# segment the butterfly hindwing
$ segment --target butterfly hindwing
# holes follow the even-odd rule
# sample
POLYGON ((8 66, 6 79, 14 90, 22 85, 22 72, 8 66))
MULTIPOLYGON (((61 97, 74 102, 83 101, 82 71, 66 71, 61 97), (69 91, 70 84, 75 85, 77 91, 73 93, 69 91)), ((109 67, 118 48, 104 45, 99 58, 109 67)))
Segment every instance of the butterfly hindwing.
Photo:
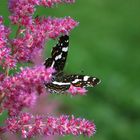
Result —
POLYGON ((45 64, 46 68, 49 67, 53 67, 56 71, 58 73, 61 71, 63 71, 66 61, 67 57, 69 42, 69 36, 65 35, 60 37, 58 42, 55 47, 53 47, 51 54, 51 58, 49 58, 45 61, 44 66, 45 64))
POLYGON ((75 86, 76 87, 82 87, 80 88, 87 87, 93 87, 101 82, 100 81, 98 78, 89 76, 81 75, 63 75, 63 73, 60 77, 60 75, 56 76, 54 80, 50 83, 46 85, 51 92, 57 92, 62 93, 69 89, 71 85, 75 86))
POLYGON ((64 77, 64 81, 66 82, 70 81, 71 84, 76 87, 82 87, 80 88, 85 87, 92 87, 98 84, 100 81, 98 78, 90 76, 82 75, 78 75, 74 74, 76 75, 68 75, 64 77))

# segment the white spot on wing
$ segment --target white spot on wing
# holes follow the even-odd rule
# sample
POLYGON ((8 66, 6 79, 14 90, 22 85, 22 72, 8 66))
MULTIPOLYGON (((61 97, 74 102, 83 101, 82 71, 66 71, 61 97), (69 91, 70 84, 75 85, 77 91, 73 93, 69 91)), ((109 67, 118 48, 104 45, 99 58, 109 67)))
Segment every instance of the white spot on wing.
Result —
POLYGON ((89 76, 84 76, 83 80, 86 81, 88 80, 89 76))
POLYGON ((56 85, 62 86, 65 85, 70 85, 69 81, 68 83, 59 82, 55 81, 51 82, 56 85))
POLYGON ((61 59, 62 55, 62 52, 61 54, 55 57, 55 60, 61 59))
POLYGON ((51 67, 53 67, 55 62, 56 61, 53 61, 51 67))
POLYGON ((66 47, 62 48, 63 53, 64 52, 67 52, 68 51, 68 47, 66 47))
POLYGON ((78 82, 82 80, 80 79, 76 79, 71 83, 77 83, 78 82))
POLYGON ((97 78, 93 78, 92 81, 95 81, 96 79, 97 78))

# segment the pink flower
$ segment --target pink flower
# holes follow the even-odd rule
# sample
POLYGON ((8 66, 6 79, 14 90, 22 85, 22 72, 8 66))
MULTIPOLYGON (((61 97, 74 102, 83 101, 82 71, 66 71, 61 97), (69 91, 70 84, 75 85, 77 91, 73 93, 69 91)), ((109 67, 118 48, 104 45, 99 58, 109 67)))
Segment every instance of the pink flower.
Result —
POLYGON ((32 17, 33 13, 34 15, 35 10, 35 6, 39 4, 39 0, 9 0, 9 4, 8 2, 9 7, 9 11, 10 11, 12 15, 11 14, 10 18, 12 22, 12 23, 17 24, 17 23, 21 23, 25 20, 27 21, 28 18, 32 17))
POLYGON ((36 10, 36 8, 34 7, 39 6, 51 7, 55 5, 55 4, 64 3, 73 3, 76 1, 74 0, 9 0, 9 4, 8 2, 9 7, 9 11, 10 11, 12 15, 10 16, 10 20, 11 20, 13 24, 29 25, 28 24, 30 23, 30 19, 32 19, 32 16, 36 10))
POLYGON ((45 135, 47 136, 58 135, 62 136, 67 135, 71 135, 69 134, 76 136, 83 134, 84 135, 90 137, 95 134, 96 128, 94 124, 94 123, 84 119, 78 118, 73 117, 75 116, 70 117, 65 115, 63 115, 57 118, 58 117, 50 116, 34 116, 30 114, 26 113, 22 113, 17 117, 12 117, 8 119, 7 118, 5 130, 8 131, 15 133, 20 132, 21 132, 23 137, 26 138, 31 138, 37 135, 45 135))
POLYGON ((72 94, 73 95, 78 95, 76 94, 84 95, 86 95, 84 94, 88 91, 84 88, 78 87, 76 87, 72 85, 71 85, 69 89, 68 88, 68 92, 72 94))
POLYGON ((74 0, 41 0, 40 3, 40 5, 42 5, 46 7, 51 7, 55 5, 55 4, 66 3, 74 3, 76 1, 74 0))
POLYGON ((20 62, 20 61, 24 62, 33 61, 34 57, 34 54, 39 54, 37 53, 43 50, 41 49, 44 49, 45 44, 48 40, 49 38, 53 38, 53 39, 61 35, 62 34, 69 34, 69 33, 74 27, 78 25, 78 23, 71 18, 70 17, 66 17, 62 19, 60 18, 47 18, 43 17, 45 18, 37 18, 31 23, 33 24, 28 24, 25 31, 19 30, 21 31, 19 31, 22 36, 15 38, 17 39, 12 40, 13 52, 15 58, 20 62))
POLYGON ((4 18, 0 17, 0 66, 1 64, 3 68, 8 68, 6 67, 11 68, 12 68, 16 66, 16 62, 15 58, 11 55, 12 51, 10 47, 9 48, 8 40, 10 33, 10 28, 7 27, 2 24, 3 23, 3 19, 4 18))
POLYGON ((44 66, 37 66, 33 68, 28 68, 22 69, 20 73, 19 73, 14 76, 10 76, 4 79, 0 86, 0 93, 5 93, 5 99, 3 103, 3 107, 6 109, 8 109, 10 117, 11 116, 16 115, 25 107, 29 107, 31 106, 35 103, 37 94, 39 94, 43 93, 44 85, 44 83, 50 82, 50 81, 52 77, 52 73, 55 71, 51 68, 46 69, 44 66))

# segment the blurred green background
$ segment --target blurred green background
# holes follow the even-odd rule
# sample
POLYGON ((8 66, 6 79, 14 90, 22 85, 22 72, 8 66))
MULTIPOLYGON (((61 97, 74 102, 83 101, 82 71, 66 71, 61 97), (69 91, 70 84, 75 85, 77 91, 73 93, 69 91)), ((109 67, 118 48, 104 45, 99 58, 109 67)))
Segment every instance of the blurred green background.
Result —
MULTIPOLYGON (((63 103, 63 106, 59 109, 66 114, 73 114, 77 117, 83 117, 90 120, 94 120, 97 128, 97 131, 94 137, 90 138, 96 140, 139 140, 140 138, 140 74, 140 10, 140 0, 119 0, 115 1, 111 0, 78 0, 74 5, 59 5, 52 9, 38 8, 36 14, 41 15, 62 17, 69 16, 80 22, 79 26, 71 32, 70 39, 70 47, 67 64, 65 68, 65 72, 74 73, 85 74, 99 77, 102 81, 96 88, 90 88, 88 94, 82 97, 78 96, 74 97, 66 96, 61 96, 51 95, 56 99, 63 103)), ((7 18, 9 14, 7 9, 6 0, 1 0, 0 9, 0 15, 4 15, 6 25, 10 24, 7 18)), ((67 136, 59 139, 64 140, 86 140, 90 139, 82 136, 78 137, 67 136)))

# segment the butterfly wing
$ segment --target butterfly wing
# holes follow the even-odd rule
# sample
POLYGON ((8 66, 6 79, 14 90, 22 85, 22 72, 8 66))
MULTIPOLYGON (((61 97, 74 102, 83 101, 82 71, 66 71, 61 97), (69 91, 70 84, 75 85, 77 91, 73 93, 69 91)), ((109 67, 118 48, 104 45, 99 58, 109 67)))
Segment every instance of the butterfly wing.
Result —
POLYGON ((98 78, 90 76, 82 75, 75 75, 77 74, 71 75, 66 75, 62 74, 60 77, 60 75, 56 76, 54 80, 50 83, 45 86, 48 87, 49 90, 54 93, 55 92, 62 93, 66 91, 70 88, 70 85, 72 85, 76 87, 86 88, 87 87, 93 87, 100 83, 100 80, 98 78))
POLYGON ((51 58, 46 59, 44 65, 47 67, 45 68, 52 67, 57 71, 55 72, 59 73, 61 71, 63 71, 66 61, 67 57, 69 42, 69 36, 65 35, 60 37, 58 42, 55 47, 53 47, 51 54, 51 58))
POLYGON ((69 42, 69 36, 65 35, 60 37, 58 42, 55 47, 53 47, 51 54, 51 58, 49 58, 45 61, 44 65, 47 67, 45 68, 52 67, 56 70, 56 72, 53 79, 52 78, 52 82, 45 84, 50 93, 62 93, 68 90, 70 87, 72 85, 76 87, 82 87, 80 88, 87 87, 92 87, 100 83, 100 80, 98 78, 84 75, 76 75, 78 74, 71 75, 67 75, 63 73, 63 71, 66 61, 68 52, 69 42))
POLYGON ((67 75, 63 76, 63 82, 67 82, 65 83, 71 82, 69 83, 76 87, 91 87, 95 86, 100 83, 100 80, 98 78, 90 76, 85 75, 81 75, 76 74, 72 75, 67 75))

